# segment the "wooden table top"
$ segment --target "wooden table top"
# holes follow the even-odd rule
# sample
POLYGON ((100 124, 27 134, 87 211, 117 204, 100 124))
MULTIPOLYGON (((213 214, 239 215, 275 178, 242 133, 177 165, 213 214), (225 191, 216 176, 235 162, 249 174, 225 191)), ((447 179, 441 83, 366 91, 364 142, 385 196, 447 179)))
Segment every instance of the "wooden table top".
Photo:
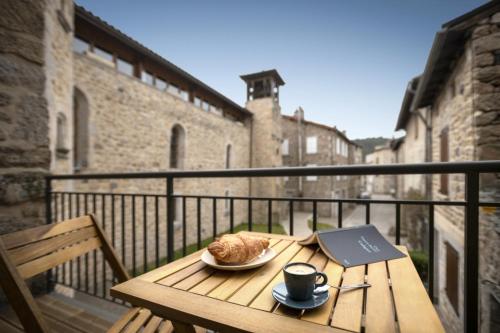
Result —
MULTIPOLYGON (((157 315, 175 321, 192 324, 219 331, 284 332, 360 332, 364 326, 365 332, 444 332, 441 322, 409 257, 346 269, 330 260, 316 247, 300 246, 295 237, 257 233, 248 233, 269 238, 271 246, 278 254, 273 260, 260 268, 235 272, 215 270, 199 260, 204 249, 116 286, 111 289, 111 295, 135 305, 147 308, 157 315), (328 275, 329 284, 339 286, 367 282, 371 284, 371 288, 340 292, 330 287, 330 297, 326 304, 316 309, 308 311, 292 310, 276 303, 271 293, 273 286, 283 281, 282 268, 287 262, 308 262, 328 275)), ((407 253, 406 247, 398 246, 400 250, 407 253)))

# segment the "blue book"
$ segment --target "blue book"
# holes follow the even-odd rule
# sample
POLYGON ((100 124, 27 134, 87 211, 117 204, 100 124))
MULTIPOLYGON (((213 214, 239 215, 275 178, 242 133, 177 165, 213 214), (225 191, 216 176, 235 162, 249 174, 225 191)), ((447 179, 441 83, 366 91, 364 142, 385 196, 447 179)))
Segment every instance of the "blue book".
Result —
POLYGON ((323 252, 331 259, 346 268, 361 265, 405 257, 406 255, 400 251, 386 240, 374 225, 363 225, 354 227, 317 231, 307 238, 298 242, 300 245, 307 245, 318 244, 323 252))

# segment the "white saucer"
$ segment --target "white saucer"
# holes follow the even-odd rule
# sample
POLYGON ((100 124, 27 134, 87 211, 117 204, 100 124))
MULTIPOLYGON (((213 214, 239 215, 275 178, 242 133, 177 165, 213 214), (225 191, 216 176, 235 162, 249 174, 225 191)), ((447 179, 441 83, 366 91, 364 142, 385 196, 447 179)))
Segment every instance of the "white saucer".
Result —
POLYGON ((214 257, 210 254, 208 250, 205 250, 201 256, 201 260, 208 265, 216 269, 234 271, 245 270, 254 268, 262 266, 271 260, 277 255, 275 251, 271 248, 266 248, 263 252, 259 257, 249 263, 240 265, 231 265, 227 264, 227 265, 217 263, 214 257))

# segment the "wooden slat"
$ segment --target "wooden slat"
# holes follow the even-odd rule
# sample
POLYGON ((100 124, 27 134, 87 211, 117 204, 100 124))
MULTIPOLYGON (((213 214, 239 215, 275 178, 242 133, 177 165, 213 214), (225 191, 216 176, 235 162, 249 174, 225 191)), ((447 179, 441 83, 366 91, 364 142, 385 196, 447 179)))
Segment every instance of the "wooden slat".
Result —
POLYGON ((49 294, 50 295, 44 295, 35 299, 37 303, 45 316, 49 316, 68 325, 79 329, 83 328, 89 331, 107 331, 112 325, 112 323, 108 321, 89 313, 82 309, 71 305, 57 299, 49 294))
POLYGON ((164 321, 158 331, 158 333, 172 333, 173 331, 173 326, 171 322, 172 321, 164 321))
POLYGON ((207 267, 203 269, 188 277, 174 285, 174 287, 183 290, 187 290, 198 284, 202 281, 206 279, 214 273, 214 269, 210 268, 211 267, 207 267))
POLYGON ((101 244, 100 238, 94 237, 83 242, 34 260, 30 262, 21 265, 17 267, 19 273, 23 279, 26 279, 54 267, 67 261, 90 251, 99 248, 101 244))
POLYGON ((246 332, 264 332, 268 333, 297 332, 310 333, 325 332, 342 332, 335 328, 298 320, 258 310, 192 293, 186 298, 186 291, 184 291, 154 283, 149 283, 139 279, 133 279, 111 288, 111 296, 116 297, 137 305, 147 307, 159 316, 182 322, 189 323, 217 331, 246 332))
POLYGON ((157 316, 153 316, 149 321, 142 332, 143 333, 155 333, 158 327, 159 327, 163 320, 162 318, 157 316))
MULTIPOLYGON (((187 267, 200 260, 201 255, 207 248, 203 248, 185 257, 179 259, 167 265, 158 268, 136 278, 146 281, 150 282, 154 282, 158 281, 187 267)), ((270 246, 276 245, 281 239, 270 239, 270 246)))
POLYGON ((207 266, 204 262, 200 261, 199 261, 175 273, 170 275, 165 278, 158 281, 155 283, 161 284, 167 286, 171 286, 183 280, 201 270, 207 267, 207 266))
MULTIPOLYGON (((333 314, 331 325, 335 327, 357 332, 361 332, 361 325, 363 302, 363 297, 364 289, 356 289, 354 290, 344 291, 339 294, 338 297, 333 314)), ((343 275, 342 285, 348 285, 364 283, 365 271, 365 265, 347 268, 343 275)))
POLYGON ((104 257, 110 266, 119 283, 124 282, 130 279, 130 276, 127 270, 119 259, 106 234, 100 225, 96 221, 95 217, 92 215, 90 215, 94 227, 100 240, 102 245, 101 249, 104 257))
POLYGON ((137 333, 139 330, 147 321, 151 316, 152 315, 150 310, 142 308, 139 312, 138 314, 133 320, 125 329, 122 333, 137 333))
POLYGON ((202 249, 189 255, 185 257, 179 259, 169 264, 160 267, 142 275, 136 278, 148 282, 154 282, 158 281, 187 267, 200 260, 201 254, 207 249, 202 249))
POLYGON ((260 269, 258 273, 252 279, 251 283, 246 285, 231 296, 227 301, 242 305, 248 305, 267 285, 276 275, 280 273, 284 265, 299 252, 302 247, 295 242, 279 255, 260 269))
MULTIPOLYGON (((392 284, 392 288, 399 326, 401 332, 411 332, 417 327, 422 332, 444 332, 444 329, 423 285, 413 264, 409 256, 402 258, 388 261, 387 263, 392 284)), ((400 245, 399 249, 403 252, 408 255, 406 248, 400 245)))
POLYGON ((244 234, 245 234, 256 237, 260 237, 264 238, 280 240, 285 240, 296 241, 301 239, 300 237, 292 236, 277 234, 271 234, 258 232, 242 231, 238 232, 244 234))
MULTIPOLYGON (((252 270, 249 270, 236 272, 227 280, 208 294, 208 296, 215 298, 224 300, 230 297, 234 293, 238 290, 244 285, 255 275, 259 274, 259 272, 263 267, 252 270)), ((290 241, 279 241, 273 248, 278 254, 278 256, 287 248, 293 243, 290 241)), ((278 258, 274 258, 273 261, 274 261, 278 258)))
POLYGON ((229 278, 234 273, 226 271, 217 271, 207 279, 198 284, 190 289, 190 292, 196 293, 201 295, 205 295, 207 294, 216 288, 229 278))
POLYGON ((109 329, 107 333, 118 333, 134 318, 135 318, 141 309, 141 308, 137 307, 133 307, 135 308, 132 308, 128 311, 114 323, 112 327, 109 329))
MULTIPOLYGON (((330 320, 330 316, 332 315, 333 306, 338 295, 338 290, 334 288, 330 288, 329 291, 330 297, 326 303, 322 306, 318 308, 311 311, 306 311, 300 319, 313 322, 324 325, 328 324, 330 320)), ((330 260, 329 259, 323 271, 328 277, 328 284, 335 286, 338 286, 340 283, 342 275, 344 268, 336 263, 330 260)))
POLYGON ((8 251, 11 259, 16 266, 27 262, 31 260, 51 253, 57 250, 87 239, 96 236, 96 232, 95 228, 91 226, 77 230, 77 231, 59 235, 49 239, 45 239, 41 241, 28 244, 28 245, 16 248, 8 251))
POLYGON ((49 224, 0 236, 6 249, 10 249, 33 242, 52 237, 92 225, 92 220, 88 215, 53 224, 49 224))
MULTIPOLYGON (((274 278, 260 293, 254 300, 250 305, 250 307, 266 311, 271 311, 276 303, 272 295, 272 290, 275 285, 284 281, 283 274, 277 274, 274 278)), ((303 247, 289 262, 307 262, 314 254, 314 250, 310 247, 303 247)))
POLYGON ((95 332, 105 332, 112 324, 108 323, 104 326, 99 318, 98 318, 87 313, 82 309, 75 308, 67 304, 62 305, 54 305, 44 301, 36 300, 45 318, 50 318, 67 326, 69 326, 76 330, 90 331, 95 332))
MULTIPOLYGON (((223 283, 229 278, 235 274, 235 272, 227 271, 218 271, 213 274, 205 280, 197 285, 192 287, 191 292, 203 295, 205 295, 211 292, 223 283)), ((279 239, 270 239, 270 247, 275 247, 279 243, 279 239)))
POLYGON ((10 304, 15 311, 26 329, 31 332, 49 332, 49 327, 44 320, 41 312, 35 302, 31 293, 22 277, 11 261, 1 239, 0 240, 0 284, 10 304))
POLYGON ((0 332, 5 333, 21 333, 25 331, 23 331, 10 323, 5 321, 0 318, 0 332))
POLYGON ((371 287, 367 288, 366 295, 365 332, 370 333, 388 333, 396 331, 395 315, 391 292, 389 286, 389 280, 387 274, 386 261, 368 265, 368 275, 367 282, 371 284, 371 287))

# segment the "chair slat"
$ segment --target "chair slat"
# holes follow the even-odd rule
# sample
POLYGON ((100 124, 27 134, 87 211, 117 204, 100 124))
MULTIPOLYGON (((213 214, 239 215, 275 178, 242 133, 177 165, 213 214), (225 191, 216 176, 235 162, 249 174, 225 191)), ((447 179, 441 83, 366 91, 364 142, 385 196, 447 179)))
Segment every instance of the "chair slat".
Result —
POLYGON ((98 236, 94 227, 87 227, 70 233, 60 235, 49 239, 45 239, 38 242, 32 243, 22 247, 18 247, 9 251, 8 251, 11 259, 16 266, 51 253, 59 249, 64 248, 93 237, 98 236))
POLYGON ((56 266, 95 249, 99 248, 101 245, 101 239, 94 237, 75 245, 39 258, 24 264, 17 266, 19 273, 24 280, 38 274, 46 271, 56 266))
POLYGON ((89 216, 83 216, 77 218, 66 220, 62 222, 53 224, 49 224, 12 233, 1 236, 4 246, 8 250, 34 242, 53 237, 65 233, 93 225, 93 222, 89 216))

